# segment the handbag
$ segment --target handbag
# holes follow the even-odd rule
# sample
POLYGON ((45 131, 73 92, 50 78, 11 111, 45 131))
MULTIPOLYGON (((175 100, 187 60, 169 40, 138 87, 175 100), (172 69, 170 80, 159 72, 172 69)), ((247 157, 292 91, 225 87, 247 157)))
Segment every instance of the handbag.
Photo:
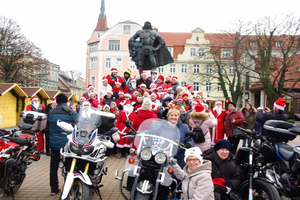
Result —
POLYGON ((120 136, 118 132, 116 132, 112 134, 112 138, 115 143, 116 143, 120 140, 120 136))

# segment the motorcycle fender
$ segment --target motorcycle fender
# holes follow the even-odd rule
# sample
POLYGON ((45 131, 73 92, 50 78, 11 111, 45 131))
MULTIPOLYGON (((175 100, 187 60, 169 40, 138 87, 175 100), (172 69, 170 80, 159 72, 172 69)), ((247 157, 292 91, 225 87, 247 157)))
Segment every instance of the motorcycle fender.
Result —
POLYGON ((88 185, 92 185, 91 181, 87 174, 84 173, 80 171, 76 171, 73 173, 68 173, 64 184, 64 188, 62 194, 61 199, 66 199, 68 195, 74 181, 74 179, 78 178, 84 182, 84 183, 88 185))
MULTIPOLYGON (((269 184, 273 184, 272 185, 274 184, 269 180, 265 178, 257 177, 259 178, 253 178, 252 182, 253 180, 253 183, 254 185, 256 180, 261 180, 269 184)), ((247 180, 242 183, 241 184, 239 187, 239 189, 245 187, 243 186, 249 184, 249 180, 247 180)))
POLYGON ((153 185, 150 181, 146 180, 141 181, 139 182, 137 187, 137 191, 143 194, 151 194, 153 191, 154 186, 153 185))

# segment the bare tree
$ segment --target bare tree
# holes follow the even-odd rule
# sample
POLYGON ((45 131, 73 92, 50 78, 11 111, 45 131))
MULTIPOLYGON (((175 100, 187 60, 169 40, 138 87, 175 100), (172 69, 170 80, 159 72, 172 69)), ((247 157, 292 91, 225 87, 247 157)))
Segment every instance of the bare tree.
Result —
POLYGON ((78 70, 66 70, 66 72, 65 70, 66 74, 68 74, 71 78, 73 82, 73 84, 75 84, 77 79, 82 75, 82 74, 83 73, 78 70))
POLYGON ((40 82, 41 77, 49 73, 49 64, 47 60, 42 57, 42 51, 32 42, 27 39, 21 32, 20 26, 16 24, 16 22, 3 16, 0 16, 0 76, 3 82, 8 82, 17 83, 23 86, 38 86, 40 82))

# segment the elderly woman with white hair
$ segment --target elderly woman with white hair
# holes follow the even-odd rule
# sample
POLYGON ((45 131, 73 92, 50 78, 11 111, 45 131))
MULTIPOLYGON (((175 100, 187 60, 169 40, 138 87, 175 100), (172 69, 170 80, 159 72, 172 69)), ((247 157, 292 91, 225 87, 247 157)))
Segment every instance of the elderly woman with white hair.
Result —
POLYGON ((211 172, 212 168, 211 166, 211 162, 207 160, 203 160, 202 153, 199 147, 194 147, 186 150, 184 160, 186 165, 183 169, 177 164, 173 165, 174 174, 178 180, 182 180, 182 189, 184 197, 184 200, 214 200, 214 187, 211 176, 211 172))

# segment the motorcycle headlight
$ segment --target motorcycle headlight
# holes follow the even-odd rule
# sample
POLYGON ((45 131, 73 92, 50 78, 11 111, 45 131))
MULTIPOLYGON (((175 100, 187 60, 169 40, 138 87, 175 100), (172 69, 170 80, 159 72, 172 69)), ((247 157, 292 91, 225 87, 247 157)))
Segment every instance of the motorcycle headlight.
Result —
POLYGON ((152 153, 150 149, 143 149, 140 154, 141 159, 147 161, 148 159, 149 161, 152 155, 152 153))
POLYGON ((84 155, 88 155, 92 153, 94 149, 94 147, 92 146, 87 147, 83 148, 82 152, 83 150, 82 154, 84 155))
POLYGON ((158 164, 162 164, 165 163, 167 158, 165 154, 160 152, 156 154, 154 158, 156 163, 158 164))
POLYGON ((79 151, 79 149, 75 144, 71 143, 70 144, 70 149, 72 152, 77 154, 79 151))

